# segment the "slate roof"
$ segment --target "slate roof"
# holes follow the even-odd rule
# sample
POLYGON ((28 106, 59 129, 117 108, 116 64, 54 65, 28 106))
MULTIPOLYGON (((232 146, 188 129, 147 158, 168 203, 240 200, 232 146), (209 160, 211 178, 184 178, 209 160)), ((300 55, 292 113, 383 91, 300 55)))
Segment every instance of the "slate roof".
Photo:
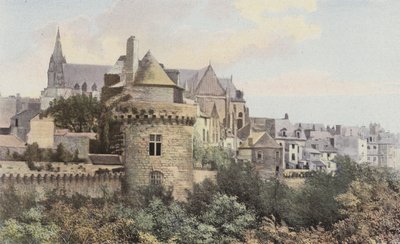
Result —
POLYGON ((25 143, 20 139, 18 138, 14 135, 0 135, 0 147, 14 147, 21 148, 25 147, 25 143))
POLYGON ((74 88, 75 84, 79 84, 81 88, 83 83, 87 83, 88 90, 90 90, 93 84, 97 84, 96 85, 98 89, 104 86, 104 75, 113 67, 108 65, 102 65, 80 64, 70 64, 66 63, 68 64, 63 64, 64 78, 66 86, 70 88, 74 88))
POLYGON ((250 130, 250 134, 248 137, 240 147, 243 148, 274 148, 278 149, 282 147, 266 132, 264 131, 256 131, 253 129, 250 130), (253 139, 253 145, 248 145, 249 139, 248 141, 249 137, 253 139))
POLYGON ((197 86, 206 71, 208 67, 208 66, 205 67, 199 70, 183 69, 181 69, 179 70, 180 74, 179 85, 182 87, 189 88, 186 90, 192 92, 197 86))
POLYGON ((11 119, 22 118, 24 118, 30 121, 33 118, 41 112, 38 110, 24 110, 11 117, 11 119))
POLYGON ((134 79, 134 85, 150 85, 167 86, 171 86, 178 87, 168 76, 157 60, 156 60, 149 50, 140 62, 139 61, 139 66, 134 79))
POLYGON ((92 164, 97 165, 123 165, 123 164, 120 159, 120 157, 119 155, 111 154, 89 154, 89 158, 92 163, 92 164))
POLYGON ((221 85, 211 65, 210 64, 207 68, 207 69, 196 88, 193 92, 197 95, 206 95, 217 96, 221 96, 225 95, 225 91, 223 87, 221 85))
POLYGON ((125 60, 126 60, 126 56, 124 55, 120 56, 119 58, 109 71, 108 70, 107 74, 121 74, 123 71, 125 60))

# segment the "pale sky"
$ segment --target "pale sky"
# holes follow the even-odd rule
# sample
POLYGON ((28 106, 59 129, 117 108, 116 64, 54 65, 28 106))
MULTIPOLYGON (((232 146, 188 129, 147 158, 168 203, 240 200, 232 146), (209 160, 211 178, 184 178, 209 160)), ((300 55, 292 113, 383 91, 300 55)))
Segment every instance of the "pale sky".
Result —
POLYGON ((400 132, 400 0, 207 0, 199 1, 179 0, 175 1, 157 0, 59 0, 55 1, 33 0, 0 0, 0 94, 5 96, 19 93, 24 96, 38 97, 47 83, 46 72, 54 44, 57 27, 60 27, 63 50, 68 63, 113 64, 124 51, 126 38, 134 34, 139 40, 141 57, 150 48, 157 59, 169 68, 190 68, 199 69, 211 62, 219 76, 232 76, 238 88, 243 89, 250 108, 251 116, 282 117, 286 111, 293 122, 318 122, 328 124, 367 125, 371 122, 379 122, 386 128, 394 132, 400 132))

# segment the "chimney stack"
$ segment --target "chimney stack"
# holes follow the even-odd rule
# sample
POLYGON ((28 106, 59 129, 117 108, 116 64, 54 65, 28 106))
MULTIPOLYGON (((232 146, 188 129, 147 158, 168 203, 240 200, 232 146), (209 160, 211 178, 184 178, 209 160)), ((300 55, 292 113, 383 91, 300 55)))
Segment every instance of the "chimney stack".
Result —
POLYGON ((127 41, 126 54, 126 58, 124 66, 126 83, 131 82, 133 82, 135 75, 136 72, 138 68, 138 40, 134 37, 136 36, 130 36, 127 41))

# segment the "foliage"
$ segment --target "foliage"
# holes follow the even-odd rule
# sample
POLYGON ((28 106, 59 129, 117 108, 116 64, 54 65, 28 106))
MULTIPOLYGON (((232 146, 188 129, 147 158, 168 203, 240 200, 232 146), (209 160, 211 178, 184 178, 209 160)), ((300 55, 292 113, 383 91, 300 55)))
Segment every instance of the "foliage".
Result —
MULTIPOLYGON (((25 152, 21 155, 16 152, 12 155, 12 159, 20 161, 26 161, 29 169, 34 170, 40 170, 44 169, 35 165, 34 162, 84 162, 84 160, 78 157, 80 151, 76 150, 73 155, 69 150, 67 150, 62 143, 58 144, 56 150, 54 151, 51 149, 45 149, 39 148, 38 144, 36 142, 27 145, 25 152)), ((47 167, 51 169, 51 166, 47 167)))
POLYGON ((51 102, 49 108, 45 112, 45 116, 50 115, 54 118, 56 126, 60 128, 65 128, 71 131, 76 132, 96 132, 98 127, 98 121, 100 114, 101 110, 101 106, 98 100, 92 96, 88 96, 84 95, 78 95, 72 96, 66 99, 62 97, 56 99, 51 102))
POLYGON ((253 167, 253 165, 247 162, 233 162, 227 167, 225 167, 218 171, 217 178, 217 183, 220 192, 226 194, 230 196, 237 196, 239 202, 245 203, 248 208, 257 211, 260 209, 260 186, 262 182, 253 167))
POLYGON ((205 212, 209 204, 211 204, 212 199, 215 194, 219 192, 218 185, 211 180, 209 179, 205 179, 204 181, 198 184, 194 184, 193 191, 188 191, 187 203, 185 204, 187 211, 192 215, 199 216, 202 214, 201 213, 205 212))
POLYGON ((200 218, 202 222, 209 225, 214 227, 217 231, 219 238, 217 239, 225 240, 229 240, 232 238, 236 238, 241 240, 246 229, 253 225, 255 222, 255 217, 253 213, 247 209, 245 205, 238 202, 236 197, 220 194, 216 194, 213 198, 206 211, 200 218))
POLYGON ((340 203, 341 207, 340 212, 346 217, 334 225, 333 234, 340 242, 354 242, 361 243, 372 242, 385 243, 391 241, 400 239, 400 195, 391 190, 386 182, 381 182, 371 185, 369 182, 355 181, 351 183, 348 192, 339 195, 336 199, 340 203))
POLYGON ((209 168, 214 170, 229 166, 232 159, 232 152, 228 151, 228 150, 218 146, 207 146, 200 140, 200 136, 196 132, 193 139, 193 157, 196 161, 201 163, 201 168, 209 168))
POLYGON ((52 223, 46 223, 43 218, 42 209, 38 208, 32 208, 27 211, 23 212, 20 220, 13 219, 9 219, 5 221, 4 226, 0 230, 0 239, 7 243, 54 243, 58 238, 58 234, 60 230, 56 224, 52 223))
POLYGON ((18 193, 14 185, 10 184, 5 187, 2 191, 0 195, 0 226, 1 222, 12 218, 14 219, 18 218, 19 214, 25 210, 32 208, 37 206, 36 197, 35 193, 31 192, 23 193, 18 193))
MULTIPOLYGON (((307 179, 304 187, 296 190, 291 189, 279 180, 271 180, 265 181, 259 178, 249 163, 233 162, 219 170, 216 181, 207 180, 194 186, 193 192, 188 192, 188 202, 173 201, 171 189, 155 186, 138 189, 133 195, 124 193, 111 195, 105 192, 102 198, 92 198, 77 194, 71 196, 61 195, 49 192, 46 200, 38 202, 32 193, 17 194, 14 186, 10 186, 0 194, 0 242, 5 243, 199 243, 384 243, 390 243, 400 239, 400 182, 398 176, 384 169, 374 168, 367 165, 358 165, 346 158, 338 158, 339 172, 335 175, 317 173, 307 179)), ((31 157, 37 156, 33 149, 31 157)))

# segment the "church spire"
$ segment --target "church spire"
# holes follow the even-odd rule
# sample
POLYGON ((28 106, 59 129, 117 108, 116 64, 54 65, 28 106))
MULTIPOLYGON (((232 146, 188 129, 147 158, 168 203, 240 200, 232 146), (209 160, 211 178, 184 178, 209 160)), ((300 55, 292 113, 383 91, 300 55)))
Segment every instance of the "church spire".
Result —
POLYGON ((57 32, 55 44, 54 48, 53 53, 50 58, 48 73, 48 87, 60 87, 64 86, 64 77, 63 66, 66 62, 66 60, 62 52, 61 41, 59 29, 58 28, 57 32))
POLYGON ((59 29, 58 27, 56 38, 53 54, 54 55, 52 55, 55 62, 59 61, 64 62, 65 62, 65 57, 63 55, 62 50, 60 34, 59 29))

